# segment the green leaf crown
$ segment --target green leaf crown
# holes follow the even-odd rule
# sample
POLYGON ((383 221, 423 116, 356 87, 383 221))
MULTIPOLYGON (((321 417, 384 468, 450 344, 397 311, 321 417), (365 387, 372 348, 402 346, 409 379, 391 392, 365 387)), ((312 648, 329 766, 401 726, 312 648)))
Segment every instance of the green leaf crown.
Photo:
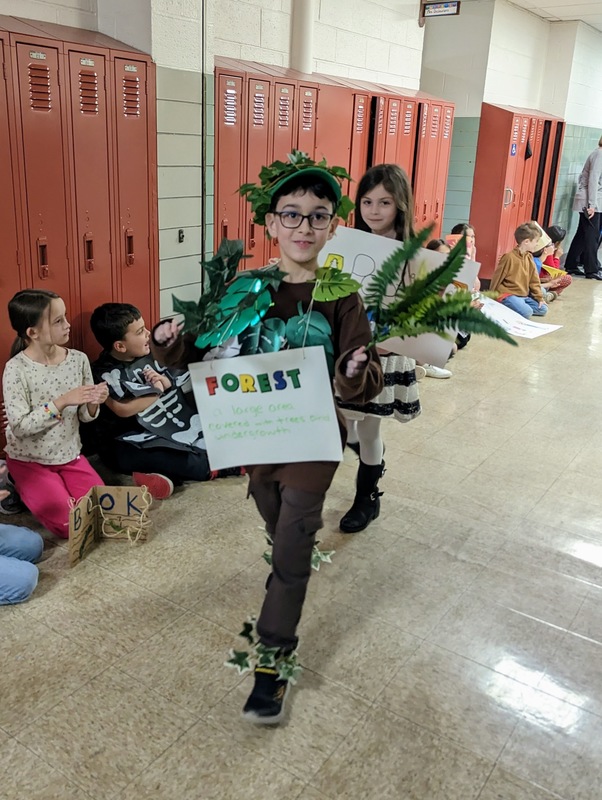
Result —
MULTIPOLYGON (((262 167, 259 176, 259 183, 248 183, 241 186, 238 191, 251 205, 255 224, 265 225, 266 214, 269 212, 275 187, 284 180, 302 172, 308 168, 321 169, 328 173, 340 184, 345 180, 351 180, 351 177, 345 168, 340 166, 329 166, 324 158, 317 163, 306 154, 298 150, 294 150, 287 157, 287 161, 276 160, 271 165, 262 167)), ((354 206, 349 196, 343 195, 335 211, 337 215, 346 221, 354 206)))

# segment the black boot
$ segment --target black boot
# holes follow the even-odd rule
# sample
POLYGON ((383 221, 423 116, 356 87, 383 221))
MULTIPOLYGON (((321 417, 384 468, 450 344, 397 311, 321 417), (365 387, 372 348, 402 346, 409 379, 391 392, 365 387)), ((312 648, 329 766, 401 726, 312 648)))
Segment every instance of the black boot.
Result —
POLYGON ((354 533, 364 530, 371 522, 379 516, 380 510, 380 497, 382 493, 378 491, 378 482, 384 471, 385 465, 384 461, 379 465, 368 465, 360 460, 356 484, 357 488, 353 505, 340 521, 339 528, 344 533, 354 533))

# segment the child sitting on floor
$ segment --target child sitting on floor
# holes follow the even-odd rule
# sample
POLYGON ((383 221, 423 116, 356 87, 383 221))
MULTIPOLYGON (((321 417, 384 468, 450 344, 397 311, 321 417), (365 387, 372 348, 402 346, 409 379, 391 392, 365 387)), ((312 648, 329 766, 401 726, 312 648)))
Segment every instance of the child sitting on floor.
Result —
POLYGON ((92 330, 103 351, 92 367, 95 380, 107 382, 109 395, 97 424, 97 447, 100 458, 107 466, 117 472, 131 474, 137 485, 146 485, 151 495, 159 500, 172 495, 174 485, 187 481, 207 481, 211 476, 198 414, 190 395, 185 394, 184 389, 189 380, 187 370, 169 373, 157 366, 150 354, 150 333, 140 312, 135 306, 124 303, 105 303, 94 310, 90 322, 92 330))
POLYGON ((68 539, 70 506, 72 498, 79 500, 94 486, 102 485, 103 481, 81 453, 80 422, 89 423, 98 415, 99 405, 104 403, 108 393, 106 384, 94 385, 89 361, 85 354, 67 347, 70 331, 65 302, 53 292, 40 289, 26 289, 17 293, 8 303, 10 323, 17 335, 3 373, 3 392, 8 424, 6 430, 6 462, 15 486, 24 503, 38 520, 55 535, 68 539))
POLYGON ((541 286, 532 252, 539 246, 541 235, 540 227, 531 221, 519 226, 514 233, 516 247, 508 253, 502 255, 491 279, 490 290, 501 293, 498 299, 502 304, 526 318, 533 316, 544 316, 547 312, 548 308, 544 301, 541 286))
POLYGON ((566 288, 571 285, 572 279, 570 275, 563 271, 560 275, 552 271, 560 269, 560 259, 563 254, 563 250, 562 243, 566 235, 566 230, 562 227, 558 225, 552 225, 545 231, 551 240, 551 250, 542 256, 543 262, 540 278, 542 284, 548 291, 552 290, 558 298, 566 288), (553 268, 547 271, 547 267, 553 268))

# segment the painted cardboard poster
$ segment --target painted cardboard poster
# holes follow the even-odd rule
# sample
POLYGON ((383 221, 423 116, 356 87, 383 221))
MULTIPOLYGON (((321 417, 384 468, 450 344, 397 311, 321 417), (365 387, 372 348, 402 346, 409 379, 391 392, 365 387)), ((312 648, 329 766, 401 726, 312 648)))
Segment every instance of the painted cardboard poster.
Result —
POLYGON ((81 561, 104 539, 127 539, 131 542, 145 541, 151 523, 147 513, 151 500, 144 489, 134 486, 99 486, 93 488, 75 504, 70 513, 69 532, 69 562, 72 567, 81 561))
POLYGON ((327 365, 323 347, 318 346, 191 364, 190 370, 195 398, 202 420, 209 461, 212 470, 252 464, 272 464, 321 460, 338 461, 342 458, 340 435, 327 365))
MULTIPOLYGON (((383 262, 400 247, 400 242, 381 236, 350 228, 339 226, 333 238, 329 241, 320 253, 320 265, 327 267, 336 267, 353 276, 361 285, 361 294, 383 262)), ((448 359, 455 333, 451 330, 449 340, 435 334, 423 334, 417 337, 389 339, 379 345, 382 349, 413 358, 422 363, 428 363, 443 367, 448 359)), ((402 277, 402 282, 410 284, 422 269, 427 273, 442 265, 447 255, 422 248, 418 255, 411 261, 402 277)), ((466 259, 462 267, 448 291, 453 291, 454 287, 472 291, 480 267, 479 263, 466 259)), ((391 286, 391 298, 397 287, 391 286)))

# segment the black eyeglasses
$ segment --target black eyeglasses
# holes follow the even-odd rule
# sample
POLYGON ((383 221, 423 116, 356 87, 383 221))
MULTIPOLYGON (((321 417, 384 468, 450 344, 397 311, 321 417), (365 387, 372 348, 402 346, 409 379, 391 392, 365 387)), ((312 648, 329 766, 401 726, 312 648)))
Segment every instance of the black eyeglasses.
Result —
POLYGON ((304 215, 294 211, 282 211, 280 212, 271 212, 280 218, 281 223, 285 228, 294 229, 299 228, 304 220, 307 219, 311 228, 318 230, 326 229, 335 215, 322 212, 314 212, 307 215, 304 215))

